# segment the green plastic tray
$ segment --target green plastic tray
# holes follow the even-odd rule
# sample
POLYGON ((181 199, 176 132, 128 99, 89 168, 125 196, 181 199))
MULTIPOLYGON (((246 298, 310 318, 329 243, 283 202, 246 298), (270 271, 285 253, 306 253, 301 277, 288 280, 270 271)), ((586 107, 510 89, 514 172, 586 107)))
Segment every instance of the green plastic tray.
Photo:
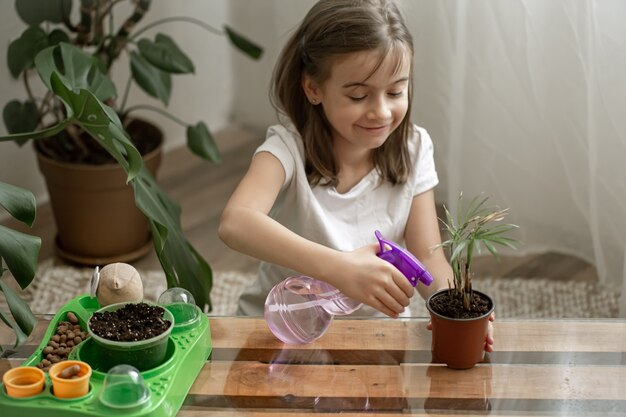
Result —
MULTIPOLYGON (((47 373, 44 391, 38 395, 27 398, 15 398, 7 396, 4 384, 0 384, 0 415, 5 416, 35 417, 108 416, 141 416, 168 417, 176 415, 192 385, 210 354, 212 347, 208 317, 201 313, 197 321, 187 326, 175 327, 169 337, 166 358, 163 364, 141 373, 150 392, 150 400, 134 408, 110 408, 100 401, 106 370, 102 368, 90 337, 75 348, 70 355, 70 359, 82 360, 90 364, 92 371, 90 391, 86 396, 74 399, 63 399, 55 397, 51 391, 51 383, 47 373)), ((58 311, 50 323, 41 343, 33 354, 23 362, 21 366, 36 366, 43 357, 43 350, 54 333, 58 322, 66 320, 67 312, 75 312, 82 328, 87 329, 86 324, 93 312, 101 308, 96 300, 86 295, 81 295, 70 301, 58 311)))

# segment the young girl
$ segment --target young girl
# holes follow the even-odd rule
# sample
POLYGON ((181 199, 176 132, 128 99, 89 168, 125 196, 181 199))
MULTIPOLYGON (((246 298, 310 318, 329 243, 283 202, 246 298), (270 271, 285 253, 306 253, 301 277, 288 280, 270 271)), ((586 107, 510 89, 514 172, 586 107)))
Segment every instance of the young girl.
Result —
POLYGON ((441 240, 432 189, 438 182, 433 160, 433 146, 428 133, 411 122, 413 40, 394 3, 384 0, 320 0, 312 8, 284 48, 275 69, 272 86, 272 99, 283 123, 269 128, 265 142, 257 150, 248 171, 224 209, 219 229, 220 238, 230 247, 261 260, 258 281, 244 292, 239 301, 239 314, 262 315, 266 296, 273 286, 291 275, 302 274, 330 283, 346 295, 367 305, 354 314, 367 314, 377 310, 393 318, 403 313, 414 293, 413 288, 398 269, 376 256, 379 248, 373 231, 380 230, 384 237, 403 245, 421 261, 435 278, 430 287, 417 285, 422 298, 446 286, 453 274, 442 250, 430 251, 441 240))

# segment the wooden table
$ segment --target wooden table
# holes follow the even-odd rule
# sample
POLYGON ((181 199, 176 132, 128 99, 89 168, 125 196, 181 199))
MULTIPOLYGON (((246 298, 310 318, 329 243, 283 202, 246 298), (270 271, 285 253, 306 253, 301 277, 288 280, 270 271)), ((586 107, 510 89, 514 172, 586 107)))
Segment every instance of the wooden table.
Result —
MULTIPOLYGON (((364 415, 382 417, 396 414, 449 416, 457 415, 528 416, 626 416, 626 320, 497 320, 495 351, 484 362, 469 370, 456 371, 431 362, 430 336, 425 319, 337 319, 326 334, 317 342, 303 346, 286 346, 274 338, 261 318, 212 317, 210 321, 213 344, 213 352, 190 391, 178 415, 182 417, 225 416, 289 417, 313 413, 324 416, 340 412, 348 416, 364 415)), ((0 374, 18 365, 33 352, 39 343, 50 317, 42 317, 33 335, 10 359, 0 360, 0 374)), ((0 330, 0 341, 5 347, 13 340, 5 325, 0 330)))

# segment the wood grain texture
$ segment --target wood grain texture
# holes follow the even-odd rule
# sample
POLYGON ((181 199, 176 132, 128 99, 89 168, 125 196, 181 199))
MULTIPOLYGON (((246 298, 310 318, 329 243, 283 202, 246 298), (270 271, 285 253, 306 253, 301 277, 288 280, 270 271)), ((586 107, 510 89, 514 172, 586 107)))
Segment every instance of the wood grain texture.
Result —
MULTIPOLYGON (((262 318, 210 317, 213 350, 210 360, 206 362, 187 396, 178 416, 195 417, 200 415, 274 417, 312 414, 324 416, 339 413, 350 416, 428 415, 447 416, 459 415, 530 416, 618 416, 626 414, 626 320, 505 320, 496 322, 498 351, 488 356, 486 361, 469 370, 457 371, 431 362, 430 335, 424 319, 337 319, 324 336, 314 343, 300 346, 288 346, 275 339, 262 318)), ((0 359, 0 373, 19 365, 36 347, 47 326, 47 320, 41 320, 32 338, 9 359, 0 359)), ((0 333, 0 342, 6 345, 8 332, 0 333)))

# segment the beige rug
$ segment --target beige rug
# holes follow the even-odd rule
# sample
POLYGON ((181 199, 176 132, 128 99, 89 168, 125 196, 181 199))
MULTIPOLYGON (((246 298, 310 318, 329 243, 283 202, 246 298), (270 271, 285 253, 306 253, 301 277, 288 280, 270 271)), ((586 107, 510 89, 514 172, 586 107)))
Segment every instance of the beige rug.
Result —
MULTIPOLYGON (((603 318, 617 317, 619 310, 619 297, 617 293, 604 290, 590 283, 554 281, 540 278, 527 279, 515 278, 475 278, 473 287, 492 296, 496 304, 496 313, 499 318, 603 318)), ((60 307, 79 294, 88 293, 92 269, 63 266, 54 266, 51 260, 43 262, 40 266, 37 277, 23 295, 35 313, 39 314, 56 312, 60 307)), ((243 273, 236 271, 214 271, 213 289, 211 296, 214 308, 210 315, 231 315, 235 313, 237 300, 243 289, 254 281, 255 274, 243 273)), ((166 288, 165 276, 162 271, 139 271, 143 281, 145 298, 150 301, 156 301, 158 297, 166 288)), ((410 307, 412 316, 423 317, 428 315, 422 299, 416 294, 410 307)))

